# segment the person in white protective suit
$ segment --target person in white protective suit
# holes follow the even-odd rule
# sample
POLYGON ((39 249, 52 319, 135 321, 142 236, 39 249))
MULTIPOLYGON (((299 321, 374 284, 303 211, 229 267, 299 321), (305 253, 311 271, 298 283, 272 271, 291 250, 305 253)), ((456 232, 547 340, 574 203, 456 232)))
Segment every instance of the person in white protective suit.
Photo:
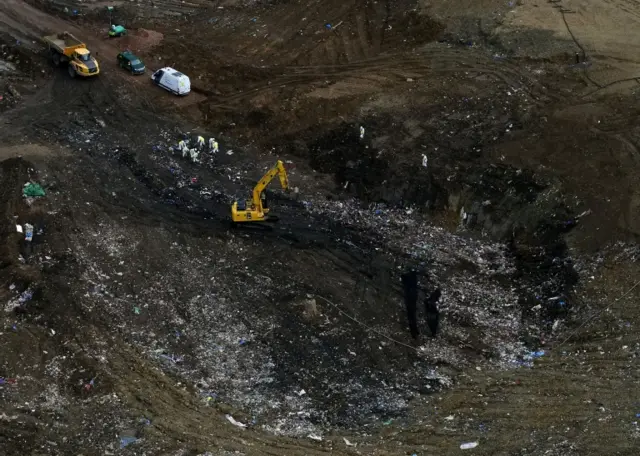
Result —
POLYGON ((428 165, 428 159, 426 155, 424 153, 422 156, 422 166, 426 168, 428 165))
POLYGON ((198 162, 199 150, 194 148, 190 150, 190 154, 191 160, 195 163, 197 163, 198 162))
POLYGON ((360 132, 360 139, 363 139, 365 134, 365 130, 363 126, 360 126, 359 130, 360 132))
POLYGON ((198 148, 203 149, 205 146, 205 141, 204 137, 200 136, 198 136, 197 139, 197 144, 198 148))
POLYGON ((219 147, 218 142, 214 139, 216 138, 210 138, 209 141, 209 148, 212 153, 216 153, 219 151, 219 147))
POLYGON ((185 158, 190 152, 189 148, 185 146, 185 147, 182 148, 182 157, 185 158))
POLYGON ((178 148, 181 150, 184 150, 187 146, 186 142, 184 140, 180 140, 178 144, 178 148))

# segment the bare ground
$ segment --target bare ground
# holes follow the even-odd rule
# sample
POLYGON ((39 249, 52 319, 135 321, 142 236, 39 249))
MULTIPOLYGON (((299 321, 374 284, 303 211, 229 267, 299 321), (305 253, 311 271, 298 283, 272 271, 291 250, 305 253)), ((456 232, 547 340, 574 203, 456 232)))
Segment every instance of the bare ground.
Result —
POLYGON ((116 18, 132 30, 127 40, 106 40, 104 3, 11 0, 3 3, 0 297, 6 310, 0 318, 0 441, 7 454, 457 454, 463 442, 479 442, 473 453, 507 455, 632 455, 638 436, 637 299, 637 105, 634 90, 620 81, 633 73, 632 45, 624 61, 617 32, 597 35, 594 19, 617 21, 599 5, 581 5, 581 22, 570 23, 570 4, 506 4, 500 2, 180 2, 164 1, 116 4, 116 18), (276 157, 286 161, 297 196, 272 194, 272 204, 282 220, 272 232, 248 233, 228 229, 229 202, 244 195, 276 157), (443 290, 441 334, 412 341, 407 331, 399 275, 410 266, 422 271, 421 294, 439 286, 443 290), (86 38, 104 72, 95 81, 74 81, 49 66, 37 37, 64 29, 86 38), (119 71, 113 60, 119 48, 134 47, 151 70, 169 64, 192 76, 194 93, 178 100, 152 86, 145 75, 137 79, 119 71), (204 154, 198 165, 168 151, 185 133, 215 135, 221 144, 221 154, 204 154), (558 13, 567 14, 567 23, 584 26, 581 47, 558 31, 558 13), (47 189, 47 197, 31 200, 22 197, 22 186, 31 179, 47 189), (30 243, 16 232, 15 224, 35 226, 30 243), (358 125, 366 126, 365 140, 358 140, 358 125), (234 427, 225 414, 248 426, 234 427), (578 67, 573 54, 585 51, 578 67))

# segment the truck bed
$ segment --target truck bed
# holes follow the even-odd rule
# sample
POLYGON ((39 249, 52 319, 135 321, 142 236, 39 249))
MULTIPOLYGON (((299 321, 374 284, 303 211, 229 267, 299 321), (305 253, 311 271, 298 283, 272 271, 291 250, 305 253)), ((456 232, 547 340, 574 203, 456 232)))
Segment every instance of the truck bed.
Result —
POLYGON ((46 43, 55 48, 62 53, 68 53, 74 49, 81 47, 85 47, 84 43, 72 35, 68 33, 59 33, 61 34, 50 35, 43 38, 46 43))

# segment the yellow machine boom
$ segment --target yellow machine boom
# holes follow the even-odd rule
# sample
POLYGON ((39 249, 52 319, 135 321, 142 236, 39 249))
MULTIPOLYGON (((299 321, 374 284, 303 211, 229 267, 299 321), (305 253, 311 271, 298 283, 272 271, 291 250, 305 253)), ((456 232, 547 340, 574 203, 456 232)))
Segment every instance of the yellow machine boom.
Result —
POLYGON ((266 221, 269 208, 264 206, 262 197, 265 189, 274 178, 278 175, 282 189, 288 190, 289 186, 287 173, 282 161, 278 160, 275 166, 270 169, 258 182, 253 190, 252 199, 241 204, 237 201, 233 203, 231 209, 233 222, 257 222, 266 221))

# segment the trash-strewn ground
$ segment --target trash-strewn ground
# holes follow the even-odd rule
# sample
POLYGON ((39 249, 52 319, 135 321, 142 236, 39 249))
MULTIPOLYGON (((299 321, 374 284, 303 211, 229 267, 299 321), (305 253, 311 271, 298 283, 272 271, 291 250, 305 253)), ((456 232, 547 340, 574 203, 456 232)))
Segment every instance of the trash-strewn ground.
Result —
POLYGON ((0 235, 0 347, 0 442, 7 455, 128 454, 189 455, 441 454, 570 455, 634 454, 639 431, 637 311, 637 108, 635 89, 621 80, 635 68, 619 56, 616 33, 595 35, 590 20, 598 6, 511 2, 268 2, 162 1, 114 2, 113 18, 130 28, 126 39, 106 39, 109 18, 104 2, 12 0, 0 4, 0 235), (234 198, 246 198, 255 182, 279 158, 285 162, 294 192, 269 191, 271 206, 281 219, 272 231, 249 231, 230 228, 229 207, 234 198), (49 64, 39 36, 63 30, 84 38, 102 64, 102 74, 94 80, 75 80, 49 64), (410 338, 399 276, 411 267, 420 273, 420 301, 435 288, 442 289, 440 333, 432 339, 420 308, 420 339, 410 338), (149 72, 169 64, 190 75, 194 92, 180 100, 150 84, 149 72), (219 140, 220 153, 202 152, 198 164, 170 149, 181 139, 201 135, 219 140), (133 78, 116 67, 115 54, 128 47, 144 58, 149 74, 133 78), (40 184, 46 196, 29 196, 29 183, 40 184), (564 15, 572 40, 555 30, 564 15), (590 31, 583 46, 576 24, 590 31))

